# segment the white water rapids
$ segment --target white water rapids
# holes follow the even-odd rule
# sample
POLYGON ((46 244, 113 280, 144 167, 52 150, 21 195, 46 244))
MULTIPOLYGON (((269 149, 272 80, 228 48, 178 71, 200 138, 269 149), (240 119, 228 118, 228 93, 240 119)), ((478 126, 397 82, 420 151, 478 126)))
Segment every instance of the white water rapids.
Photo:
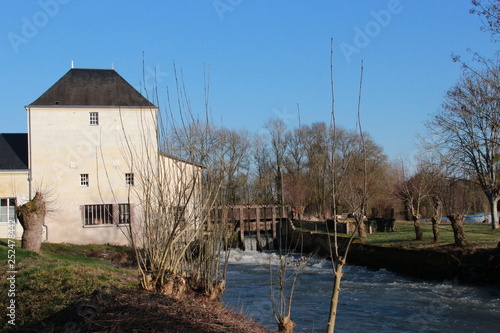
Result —
MULTIPOLYGON (((342 282, 336 326, 336 332, 474 332, 482 333, 500 332, 500 289, 455 284, 451 282, 430 282, 405 277, 383 270, 373 271, 363 267, 346 265, 342 282)), ((225 293, 221 299, 227 308, 249 315, 271 330, 277 330, 277 325, 274 319, 270 293, 270 266, 275 272, 278 268, 278 256, 274 253, 264 252, 232 250, 230 254, 225 293)), ((291 319, 297 323, 295 332, 325 332, 327 323, 333 282, 333 277, 331 263, 325 259, 314 258, 307 263, 298 276, 292 307, 291 319)))

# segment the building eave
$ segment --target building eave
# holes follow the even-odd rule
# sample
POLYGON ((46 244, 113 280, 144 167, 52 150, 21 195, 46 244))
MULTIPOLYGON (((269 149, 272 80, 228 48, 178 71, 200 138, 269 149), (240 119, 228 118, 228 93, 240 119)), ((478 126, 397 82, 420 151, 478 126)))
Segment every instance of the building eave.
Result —
POLYGON ((204 165, 197 163, 181 158, 168 154, 161 152, 159 152, 159 155, 165 157, 182 162, 188 164, 193 165, 202 169, 208 169, 208 167, 204 165))

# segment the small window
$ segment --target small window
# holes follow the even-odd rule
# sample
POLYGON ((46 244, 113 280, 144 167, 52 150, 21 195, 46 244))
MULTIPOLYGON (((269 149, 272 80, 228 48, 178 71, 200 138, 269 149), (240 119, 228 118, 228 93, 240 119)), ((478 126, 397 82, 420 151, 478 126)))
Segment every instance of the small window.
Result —
POLYGON ((90 112, 90 125, 97 126, 95 125, 99 125, 99 121, 98 112, 90 112))
POLYGON ((0 222, 3 222, 16 221, 16 199, 14 198, 3 198, 1 199, 0 200, 0 222))
POLYGON ((80 177, 80 185, 86 187, 90 186, 89 185, 89 174, 81 174, 80 177))
POLYGON ((99 204, 95 205, 84 205, 84 225, 108 225, 113 224, 113 211, 112 204, 99 204))
POLYGON ((125 184, 128 186, 133 186, 134 184, 134 174, 132 173, 126 173, 125 176, 125 184))
POLYGON ((118 223, 121 224, 130 224, 130 204, 118 204, 118 215, 119 213, 118 219, 118 223))

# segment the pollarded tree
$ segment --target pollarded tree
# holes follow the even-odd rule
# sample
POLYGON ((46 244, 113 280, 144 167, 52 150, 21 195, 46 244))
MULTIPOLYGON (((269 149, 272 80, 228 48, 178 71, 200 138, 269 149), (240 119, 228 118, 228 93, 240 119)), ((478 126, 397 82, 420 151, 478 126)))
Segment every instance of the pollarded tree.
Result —
POLYGON ((405 203, 405 207, 411 212, 415 230, 416 237, 415 240, 423 240, 423 233, 420 225, 421 211, 422 205, 433 197, 435 193, 435 186, 440 175, 434 166, 423 161, 419 161, 415 173, 411 174, 408 167, 401 161, 398 172, 398 180, 396 184, 395 195, 405 203))
POLYGON ((40 250, 42 240, 41 236, 46 214, 46 200, 44 195, 40 192, 36 192, 36 193, 32 200, 16 208, 17 217, 23 228, 22 243, 22 248, 30 251, 39 252, 40 250))
POLYGON ((469 207, 467 204, 467 190, 470 189, 466 181, 447 176, 440 184, 439 192, 445 214, 450 221, 454 235, 454 242, 456 246, 463 247, 467 246, 469 244, 466 238, 463 224, 465 215, 469 207))
POLYGON ((497 204, 500 198, 500 181, 499 177, 500 169, 500 91, 499 84, 500 67, 496 66, 481 72, 468 70, 453 88, 448 91, 442 109, 426 123, 430 136, 426 143, 427 148, 439 153, 445 164, 452 169, 454 175, 460 175, 466 179, 475 180, 481 187, 489 202, 492 216, 492 229, 500 229, 497 210, 497 204))

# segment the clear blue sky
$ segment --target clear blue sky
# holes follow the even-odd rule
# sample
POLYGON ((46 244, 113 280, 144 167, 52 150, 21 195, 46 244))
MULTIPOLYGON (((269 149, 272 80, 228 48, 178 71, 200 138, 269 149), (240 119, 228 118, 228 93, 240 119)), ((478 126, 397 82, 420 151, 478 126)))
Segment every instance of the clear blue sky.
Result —
POLYGON ((361 59, 365 67, 361 110, 363 126, 392 160, 401 155, 411 158, 417 151, 415 135, 424 131, 422 122, 440 107, 445 93, 461 75, 461 67, 450 59, 452 52, 468 59, 467 48, 491 57, 498 46, 490 41, 490 35, 480 30, 481 20, 468 12, 472 6, 469 0, 366 0, 353 1, 337 0, 295 1, 273 0, 216 0, 140 1, 46 0, 34 1, 2 0, 0 4, 0 132, 26 132, 26 114, 24 107, 32 102, 69 70, 73 61, 76 68, 111 68, 113 62, 117 72, 138 89, 142 81, 142 54, 145 54, 146 86, 151 86, 155 69, 161 92, 174 87, 172 63, 183 70, 187 89, 196 113, 203 113, 203 86, 204 66, 210 65, 210 103, 214 122, 230 128, 245 128, 251 133, 258 133, 270 117, 282 117, 290 128, 298 126, 297 104, 299 104, 302 124, 330 120, 330 38, 334 38, 334 62, 337 124, 346 128, 355 128, 361 59))

